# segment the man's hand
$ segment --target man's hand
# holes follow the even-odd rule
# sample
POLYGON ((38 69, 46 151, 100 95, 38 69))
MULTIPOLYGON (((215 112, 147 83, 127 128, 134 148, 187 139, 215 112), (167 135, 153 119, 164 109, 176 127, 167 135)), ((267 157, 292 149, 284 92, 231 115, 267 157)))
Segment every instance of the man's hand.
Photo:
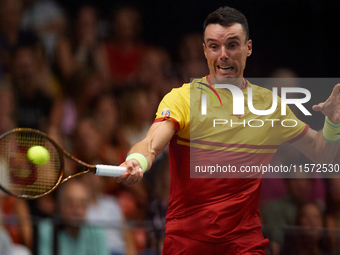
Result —
POLYGON ((340 93, 339 95, 340 88, 340 84, 336 84, 329 98, 324 102, 313 106, 312 109, 316 111, 320 111, 326 116, 335 124, 339 124, 340 122, 340 93))
POLYGON ((128 185, 136 184, 137 183, 141 181, 143 177, 143 172, 139 164, 136 160, 132 159, 130 160, 128 160, 120 165, 121 166, 126 167, 126 173, 125 173, 121 176, 116 178, 116 180, 118 183, 122 183, 128 185))

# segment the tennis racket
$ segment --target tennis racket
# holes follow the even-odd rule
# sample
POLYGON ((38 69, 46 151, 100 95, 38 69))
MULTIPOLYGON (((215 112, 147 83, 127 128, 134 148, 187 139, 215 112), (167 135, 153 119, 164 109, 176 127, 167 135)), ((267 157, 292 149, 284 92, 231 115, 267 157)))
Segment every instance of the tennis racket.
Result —
POLYGON ((58 146, 55 142, 44 133, 38 130, 27 128, 17 128, 0 135, 0 188, 10 195, 18 198, 33 199, 43 196, 51 192, 64 182, 76 176, 91 172, 98 175, 119 177, 126 171, 125 167, 105 165, 91 165, 83 162, 76 158, 66 151, 58 146), (42 165, 37 165, 30 162, 27 157, 27 150, 33 146, 42 146, 47 149, 50 155, 49 161, 42 165), (64 177, 64 156, 72 160, 83 168, 71 176, 64 177))

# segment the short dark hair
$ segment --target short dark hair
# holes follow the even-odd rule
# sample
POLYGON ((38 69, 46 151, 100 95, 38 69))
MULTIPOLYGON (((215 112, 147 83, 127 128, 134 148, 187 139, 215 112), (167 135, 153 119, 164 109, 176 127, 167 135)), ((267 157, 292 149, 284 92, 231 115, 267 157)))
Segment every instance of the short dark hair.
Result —
POLYGON ((246 42, 249 38, 249 29, 247 20, 245 16, 239 11, 233 8, 226 6, 225 7, 221 7, 216 10, 208 15, 204 22, 203 27, 203 32, 205 32, 207 26, 211 24, 218 24, 222 26, 230 26, 236 23, 241 24, 246 36, 246 42))

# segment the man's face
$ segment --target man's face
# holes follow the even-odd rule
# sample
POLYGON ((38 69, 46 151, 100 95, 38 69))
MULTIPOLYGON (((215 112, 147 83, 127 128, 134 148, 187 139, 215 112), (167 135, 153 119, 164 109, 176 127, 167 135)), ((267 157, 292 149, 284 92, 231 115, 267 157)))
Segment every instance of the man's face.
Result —
POLYGON ((84 220, 85 220, 87 209, 89 202, 89 194, 83 185, 77 183, 73 183, 66 187, 65 188, 63 198, 60 204, 60 215, 64 222, 68 225, 75 225, 84 220))
POLYGON ((211 78, 243 78, 243 74, 246 64, 246 58, 252 54, 252 41, 250 40, 246 41, 246 36, 241 24, 236 23, 227 27, 216 24, 211 24, 207 26, 204 35, 204 42, 203 44, 204 52, 207 62, 211 78))

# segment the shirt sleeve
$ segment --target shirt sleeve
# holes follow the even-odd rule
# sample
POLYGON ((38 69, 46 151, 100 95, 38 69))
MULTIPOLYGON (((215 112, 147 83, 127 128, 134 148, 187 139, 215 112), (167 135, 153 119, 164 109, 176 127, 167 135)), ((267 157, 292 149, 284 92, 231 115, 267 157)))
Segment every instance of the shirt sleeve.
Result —
POLYGON ((160 103, 156 114, 156 118, 154 122, 158 122, 167 119, 171 119, 175 125, 177 132, 179 132, 189 125, 190 121, 190 93, 189 88, 187 89, 182 87, 177 89, 174 89, 164 97, 160 103))

